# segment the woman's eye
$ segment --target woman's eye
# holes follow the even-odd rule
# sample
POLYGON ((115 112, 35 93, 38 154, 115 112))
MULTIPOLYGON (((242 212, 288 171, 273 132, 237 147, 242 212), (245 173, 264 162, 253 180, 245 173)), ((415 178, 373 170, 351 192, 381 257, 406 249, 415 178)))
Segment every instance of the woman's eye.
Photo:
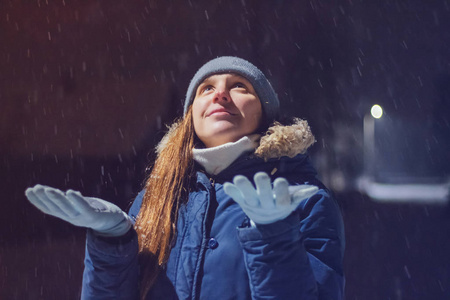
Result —
POLYGON ((245 90, 245 85, 241 83, 235 83, 233 87, 236 88, 244 88, 245 90))
POLYGON ((213 87, 211 86, 207 86, 203 88, 203 92, 207 92, 213 90, 213 87))

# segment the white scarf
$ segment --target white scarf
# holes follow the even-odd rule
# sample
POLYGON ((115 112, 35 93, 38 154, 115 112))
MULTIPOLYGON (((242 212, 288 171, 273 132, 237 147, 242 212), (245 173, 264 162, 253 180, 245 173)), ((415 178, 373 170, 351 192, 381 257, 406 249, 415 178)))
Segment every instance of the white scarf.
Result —
POLYGON ((197 149, 193 148, 193 156, 194 160, 204 167, 207 173, 211 175, 217 175, 226 168, 233 162, 242 154, 245 152, 253 151, 259 144, 260 134, 253 134, 251 135, 242 137, 241 139, 235 142, 230 142, 219 146, 207 148, 197 149))

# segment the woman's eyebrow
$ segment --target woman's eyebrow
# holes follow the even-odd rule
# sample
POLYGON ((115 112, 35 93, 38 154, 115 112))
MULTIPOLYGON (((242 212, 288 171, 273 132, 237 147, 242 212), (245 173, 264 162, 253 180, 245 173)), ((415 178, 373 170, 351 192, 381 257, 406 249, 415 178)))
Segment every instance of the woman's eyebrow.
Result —
POLYGON ((252 83, 249 82, 251 81, 248 81, 245 77, 238 75, 236 75, 235 80, 237 82, 239 82, 247 86, 252 83))
POLYGON ((202 82, 200 83, 198 87, 200 88, 201 87, 205 85, 211 84, 210 81, 210 79, 208 78, 206 79, 202 82))

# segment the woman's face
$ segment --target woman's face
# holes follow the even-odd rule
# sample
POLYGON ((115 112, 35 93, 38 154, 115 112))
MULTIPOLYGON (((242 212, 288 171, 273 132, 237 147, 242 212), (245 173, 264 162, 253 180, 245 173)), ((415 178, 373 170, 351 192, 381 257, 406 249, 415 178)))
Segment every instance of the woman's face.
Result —
POLYGON ((221 145, 230 142, 234 142, 247 135, 254 133, 259 126, 262 116, 262 110, 260 101, 251 83, 243 77, 236 74, 228 73, 210 76, 201 83, 197 89, 195 98, 192 105, 194 129, 198 137, 207 148, 221 145))

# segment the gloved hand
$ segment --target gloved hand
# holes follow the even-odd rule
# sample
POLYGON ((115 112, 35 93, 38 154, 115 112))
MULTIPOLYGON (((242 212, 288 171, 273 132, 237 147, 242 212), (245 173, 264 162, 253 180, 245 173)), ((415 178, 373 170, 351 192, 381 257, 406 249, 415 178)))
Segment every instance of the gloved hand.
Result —
POLYGON ((318 191, 318 187, 310 185, 304 185, 290 186, 287 180, 283 178, 276 178, 273 184, 273 190, 269 175, 263 172, 259 172, 254 175, 255 189, 250 181, 244 176, 238 175, 233 178, 233 183, 226 182, 224 185, 224 190, 234 201, 238 203, 248 217, 254 222, 258 224, 269 224, 285 218, 291 214, 297 207, 301 201, 310 197, 318 191))
POLYGON ((78 191, 69 190, 65 193, 60 190, 38 184, 32 188, 28 188, 25 193, 29 201, 39 209, 45 213, 62 219, 74 225, 91 228, 102 236, 121 236, 128 232, 132 225, 132 222, 128 215, 115 205, 106 201, 97 198, 87 197, 83 197, 78 191))

